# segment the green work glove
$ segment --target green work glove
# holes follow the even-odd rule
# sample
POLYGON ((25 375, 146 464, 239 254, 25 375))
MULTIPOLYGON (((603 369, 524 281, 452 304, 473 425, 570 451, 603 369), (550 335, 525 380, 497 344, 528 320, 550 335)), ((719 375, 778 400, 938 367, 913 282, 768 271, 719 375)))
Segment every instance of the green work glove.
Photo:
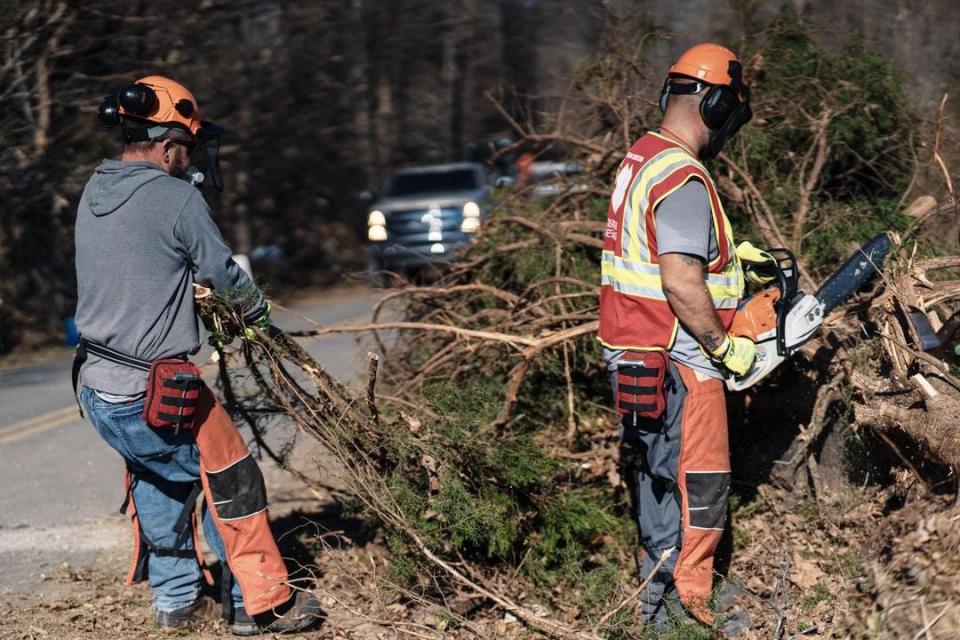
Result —
POLYGON ((745 280, 755 288, 760 288, 775 280, 779 264, 776 258, 769 253, 755 247, 748 241, 743 241, 736 248, 736 254, 743 265, 745 280))
MULTIPOLYGON (((271 306, 269 301, 266 301, 266 308, 262 315, 252 324, 264 332, 268 332, 271 322, 271 306)), ((256 336, 252 326, 246 326, 241 336, 240 337, 244 340, 250 341, 255 340, 256 336)))
POLYGON ((748 338, 728 335, 717 350, 710 352, 710 359, 714 362, 720 364, 737 377, 742 377, 749 373, 753 366, 756 358, 756 344, 748 338))
POLYGON ((265 311, 261 317, 257 320, 256 324, 258 328, 265 332, 268 331, 271 324, 271 305, 268 299, 266 302, 266 307, 265 311))

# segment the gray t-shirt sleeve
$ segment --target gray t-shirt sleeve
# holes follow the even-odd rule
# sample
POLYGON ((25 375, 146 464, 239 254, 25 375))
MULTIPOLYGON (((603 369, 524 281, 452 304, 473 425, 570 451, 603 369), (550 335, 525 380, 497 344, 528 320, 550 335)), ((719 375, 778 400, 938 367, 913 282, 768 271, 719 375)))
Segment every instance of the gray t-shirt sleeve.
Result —
POLYGON ((706 187, 698 180, 692 179, 664 199, 656 208, 656 231, 658 254, 681 253, 698 257, 707 262, 712 259, 711 246, 712 226, 712 216, 706 187))
POLYGON ((174 229, 175 236, 181 242, 193 265, 195 282, 212 284, 214 289, 221 292, 231 291, 235 292, 253 290, 255 295, 244 313, 246 320, 251 321, 258 319, 266 309, 266 301, 262 294, 247 274, 232 258, 232 252, 225 242, 220 231, 213 220, 208 205, 197 191, 189 196, 179 216, 174 229))

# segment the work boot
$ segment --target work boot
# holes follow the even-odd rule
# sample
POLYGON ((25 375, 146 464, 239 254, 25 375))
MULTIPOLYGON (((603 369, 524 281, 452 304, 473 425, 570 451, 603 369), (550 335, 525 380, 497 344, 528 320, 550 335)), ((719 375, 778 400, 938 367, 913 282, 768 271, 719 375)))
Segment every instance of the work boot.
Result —
POLYGON ((242 606, 234 608, 230 630, 233 635, 240 636, 254 636, 263 633, 291 633, 303 631, 321 623, 325 616, 318 600, 309 591, 297 591, 286 604, 273 610, 251 617, 242 606))
POLYGON ((156 625, 161 628, 178 628, 197 625, 213 618, 218 606, 212 599, 206 596, 202 596, 192 604, 169 611, 156 611, 156 625))

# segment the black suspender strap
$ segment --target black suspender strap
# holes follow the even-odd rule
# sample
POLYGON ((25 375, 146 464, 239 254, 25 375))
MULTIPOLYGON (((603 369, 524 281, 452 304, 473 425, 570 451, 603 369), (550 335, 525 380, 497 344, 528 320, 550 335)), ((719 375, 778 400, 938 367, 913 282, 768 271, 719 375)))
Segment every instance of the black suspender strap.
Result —
POLYGON ((82 337, 78 343, 75 352, 72 368, 72 382, 75 400, 77 402, 81 418, 84 418, 83 408, 78 397, 78 387, 79 375, 81 368, 87 357, 87 350, 86 352, 87 343, 82 337))

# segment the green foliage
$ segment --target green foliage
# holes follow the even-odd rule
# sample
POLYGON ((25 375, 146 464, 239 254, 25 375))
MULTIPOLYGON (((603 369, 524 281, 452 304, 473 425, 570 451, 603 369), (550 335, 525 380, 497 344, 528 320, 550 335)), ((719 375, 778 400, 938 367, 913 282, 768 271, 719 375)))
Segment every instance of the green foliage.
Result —
POLYGON ((813 610, 816 605, 830 598, 830 593, 828 587, 823 582, 819 582, 814 585, 813 589, 804 596, 800 607, 806 612, 813 610))
MULTIPOLYGON (((437 435, 436 446, 425 447, 443 466, 438 469, 423 469, 411 464, 400 465, 390 481, 391 494, 404 513, 433 541, 442 541, 457 551, 489 561, 504 561, 531 548, 549 566, 581 561, 589 541, 617 526, 617 520, 604 509, 605 495, 582 489, 556 494, 555 476, 564 471, 564 465, 547 453, 529 434, 515 433, 497 439, 490 426, 501 403, 496 380, 479 378, 461 387, 449 383, 432 385, 426 395, 432 399, 431 409, 442 417, 432 428, 437 435)), ((395 449, 393 455, 400 457, 407 449, 395 449)))
MULTIPOLYGON (((882 231, 905 229, 910 220, 903 214, 899 199, 909 181, 915 143, 911 134, 919 122, 907 103, 902 78, 888 58, 856 42, 836 52, 819 45, 809 28, 787 21, 778 24, 744 57, 757 61, 752 75, 755 118, 735 138, 726 153, 748 173, 775 215, 788 242, 810 269, 824 274, 856 246, 882 231), (796 226, 801 210, 806 210, 804 224, 796 226)), ((728 207, 738 233, 751 238, 750 217, 746 203, 731 203, 728 207)))
POLYGON ((470 487, 455 472, 451 471, 441 477, 439 493, 431 500, 431 506, 445 522, 446 536, 453 547, 460 550, 481 549, 489 559, 503 559, 508 556, 517 536, 517 523, 516 506, 508 496, 494 487, 475 486, 470 487))

